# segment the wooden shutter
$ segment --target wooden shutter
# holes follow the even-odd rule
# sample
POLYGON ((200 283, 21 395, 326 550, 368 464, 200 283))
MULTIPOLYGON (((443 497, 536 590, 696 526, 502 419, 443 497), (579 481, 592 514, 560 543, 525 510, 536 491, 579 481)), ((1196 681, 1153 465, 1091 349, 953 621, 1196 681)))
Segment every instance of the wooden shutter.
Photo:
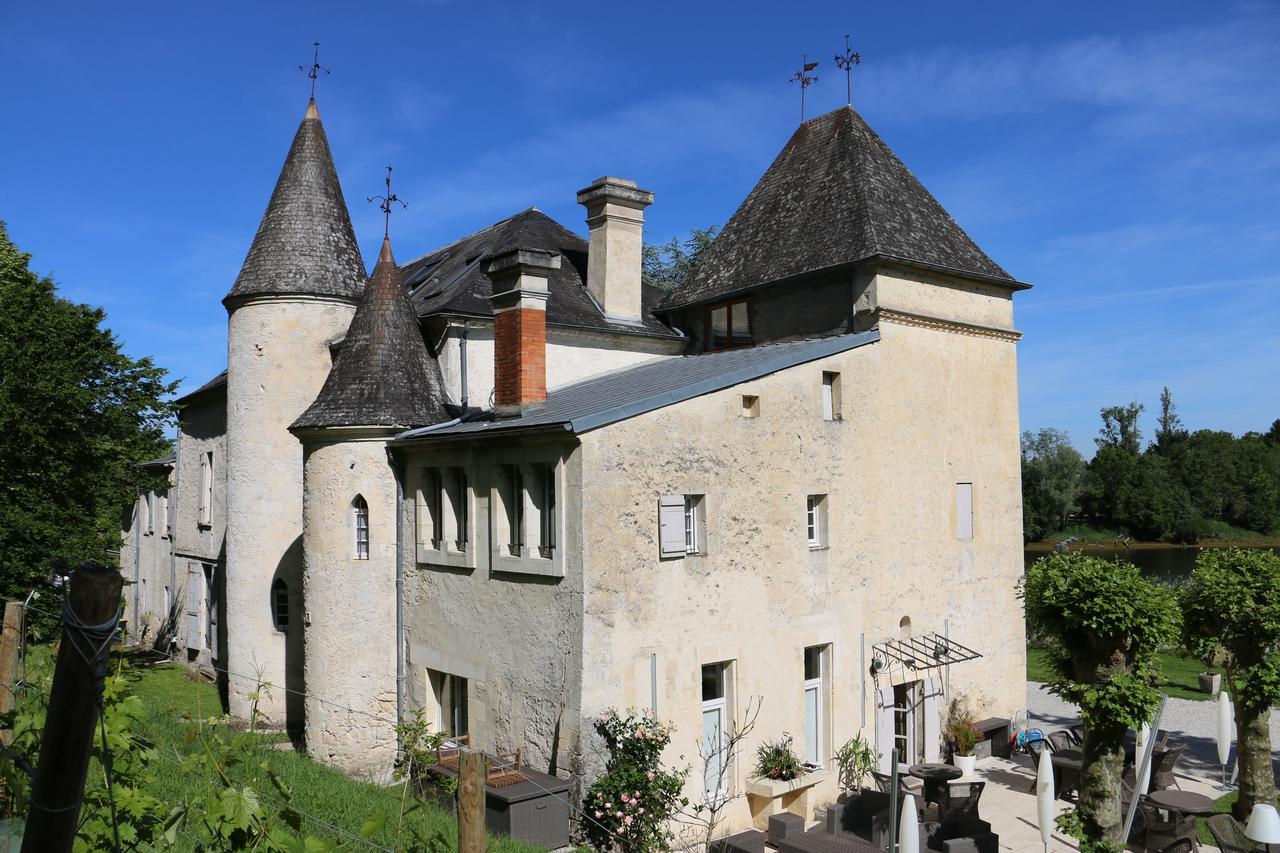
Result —
POLYGON ((922 699, 923 727, 923 761, 928 762, 936 762, 940 760, 940 706, 943 699, 940 679, 931 676, 923 681, 921 687, 923 692, 922 699))
POLYGON ((973 483, 956 483, 956 534, 958 539, 963 540, 973 539, 973 483))
POLYGON ((199 563, 192 562, 188 564, 188 568, 185 595, 186 646, 188 650, 198 650, 202 648, 201 625, 201 611, 203 607, 203 570, 199 563))
POLYGON ((892 687, 879 689, 875 693, 875 743, 877 771, 886 774, 891 773, 891 760, 894 747, 894 719, 893 714, 894 692, 892 687))
POLYGON ((680 556, 684 554, 686 546, 684 523, 685 499, 683 495, 663 495, 659 501, 660 553, 662 557, 680 556))

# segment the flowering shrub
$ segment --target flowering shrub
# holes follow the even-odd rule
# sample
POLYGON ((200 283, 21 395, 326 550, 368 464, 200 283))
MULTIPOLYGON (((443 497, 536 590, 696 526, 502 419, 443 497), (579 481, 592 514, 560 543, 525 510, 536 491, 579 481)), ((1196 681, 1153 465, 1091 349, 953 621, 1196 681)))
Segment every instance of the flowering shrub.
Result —
POLYGON ((672 726, 655 718, 650 712, 630 710, 624 715, 610 709, 595 724, 596 730, 605 740, 609 755, 605 772, 588 790, 584 802, 583 832, 594 850, 659 851, 670 849, 668 822, 678 809, 689 803, 681 794, 688 771, 673 771, 662 768, 660 756, 671 740, 672 726))

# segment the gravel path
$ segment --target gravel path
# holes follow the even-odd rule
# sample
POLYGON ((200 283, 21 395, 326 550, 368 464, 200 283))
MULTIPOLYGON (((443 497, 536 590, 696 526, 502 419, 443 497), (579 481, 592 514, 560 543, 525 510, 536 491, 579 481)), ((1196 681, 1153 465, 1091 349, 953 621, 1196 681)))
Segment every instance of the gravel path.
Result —
MULTIPOLYGON (((1175 698, 1169 698, 1162 715, 1161 728, 1168 731, 1173 744, 1185 743, 1187 747, 1177 772, 1216 781, 1220 777, 1221 769, 1218 762, 1216 740, 1217 703, 1212 701, 1198 701, 1175 698)), ((1047 733, 1079 722, 1078 707, 1047 692, 1041 683, 1027 682, 1027 706, 1032 722, 1047 733)), ((1280 712, 1273 711, 1270 719, 1273 765, 1277 760, 1280 744, 1280 712)), ((1230 761, 1235 762, 1234 747, 1230 761)))

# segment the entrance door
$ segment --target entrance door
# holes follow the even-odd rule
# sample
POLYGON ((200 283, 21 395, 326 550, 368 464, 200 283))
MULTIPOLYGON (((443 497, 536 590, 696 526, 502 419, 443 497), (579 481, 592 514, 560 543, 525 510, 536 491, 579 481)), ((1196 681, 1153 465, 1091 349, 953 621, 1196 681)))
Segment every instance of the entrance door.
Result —
POLYGON ((702 667, 702 695, 703 739, 701 751, 704 767, 704 788, 705 802, 710 803, 718 802, 728 794, 728 757, 726 747, 727 684, 725 664, 710 664, 702 667))
POLYGON ((893 748, 897 754, 899 764, 904 767, 917 762, 917 741, 915 727, 918 698, 917 681, 894 686, 892 714, 893 748))

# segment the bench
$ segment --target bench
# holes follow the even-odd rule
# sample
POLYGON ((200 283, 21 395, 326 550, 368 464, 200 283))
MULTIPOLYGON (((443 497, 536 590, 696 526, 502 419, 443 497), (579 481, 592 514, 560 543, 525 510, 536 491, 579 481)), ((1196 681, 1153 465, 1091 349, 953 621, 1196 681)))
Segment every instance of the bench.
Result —
POLYGON ((743 832, 713 841, 710 846, 713 853, 764 853, 765 833, 755 830, 748 830, 743 832))
POLYGON ((976 723, 975 727, 979 733, 980 738, 974 749, 974 753, 978 758, 992 756, 1006 758, 1010 758, 1009 730, 1010 719, 994 717, 984 719, 976 723))

